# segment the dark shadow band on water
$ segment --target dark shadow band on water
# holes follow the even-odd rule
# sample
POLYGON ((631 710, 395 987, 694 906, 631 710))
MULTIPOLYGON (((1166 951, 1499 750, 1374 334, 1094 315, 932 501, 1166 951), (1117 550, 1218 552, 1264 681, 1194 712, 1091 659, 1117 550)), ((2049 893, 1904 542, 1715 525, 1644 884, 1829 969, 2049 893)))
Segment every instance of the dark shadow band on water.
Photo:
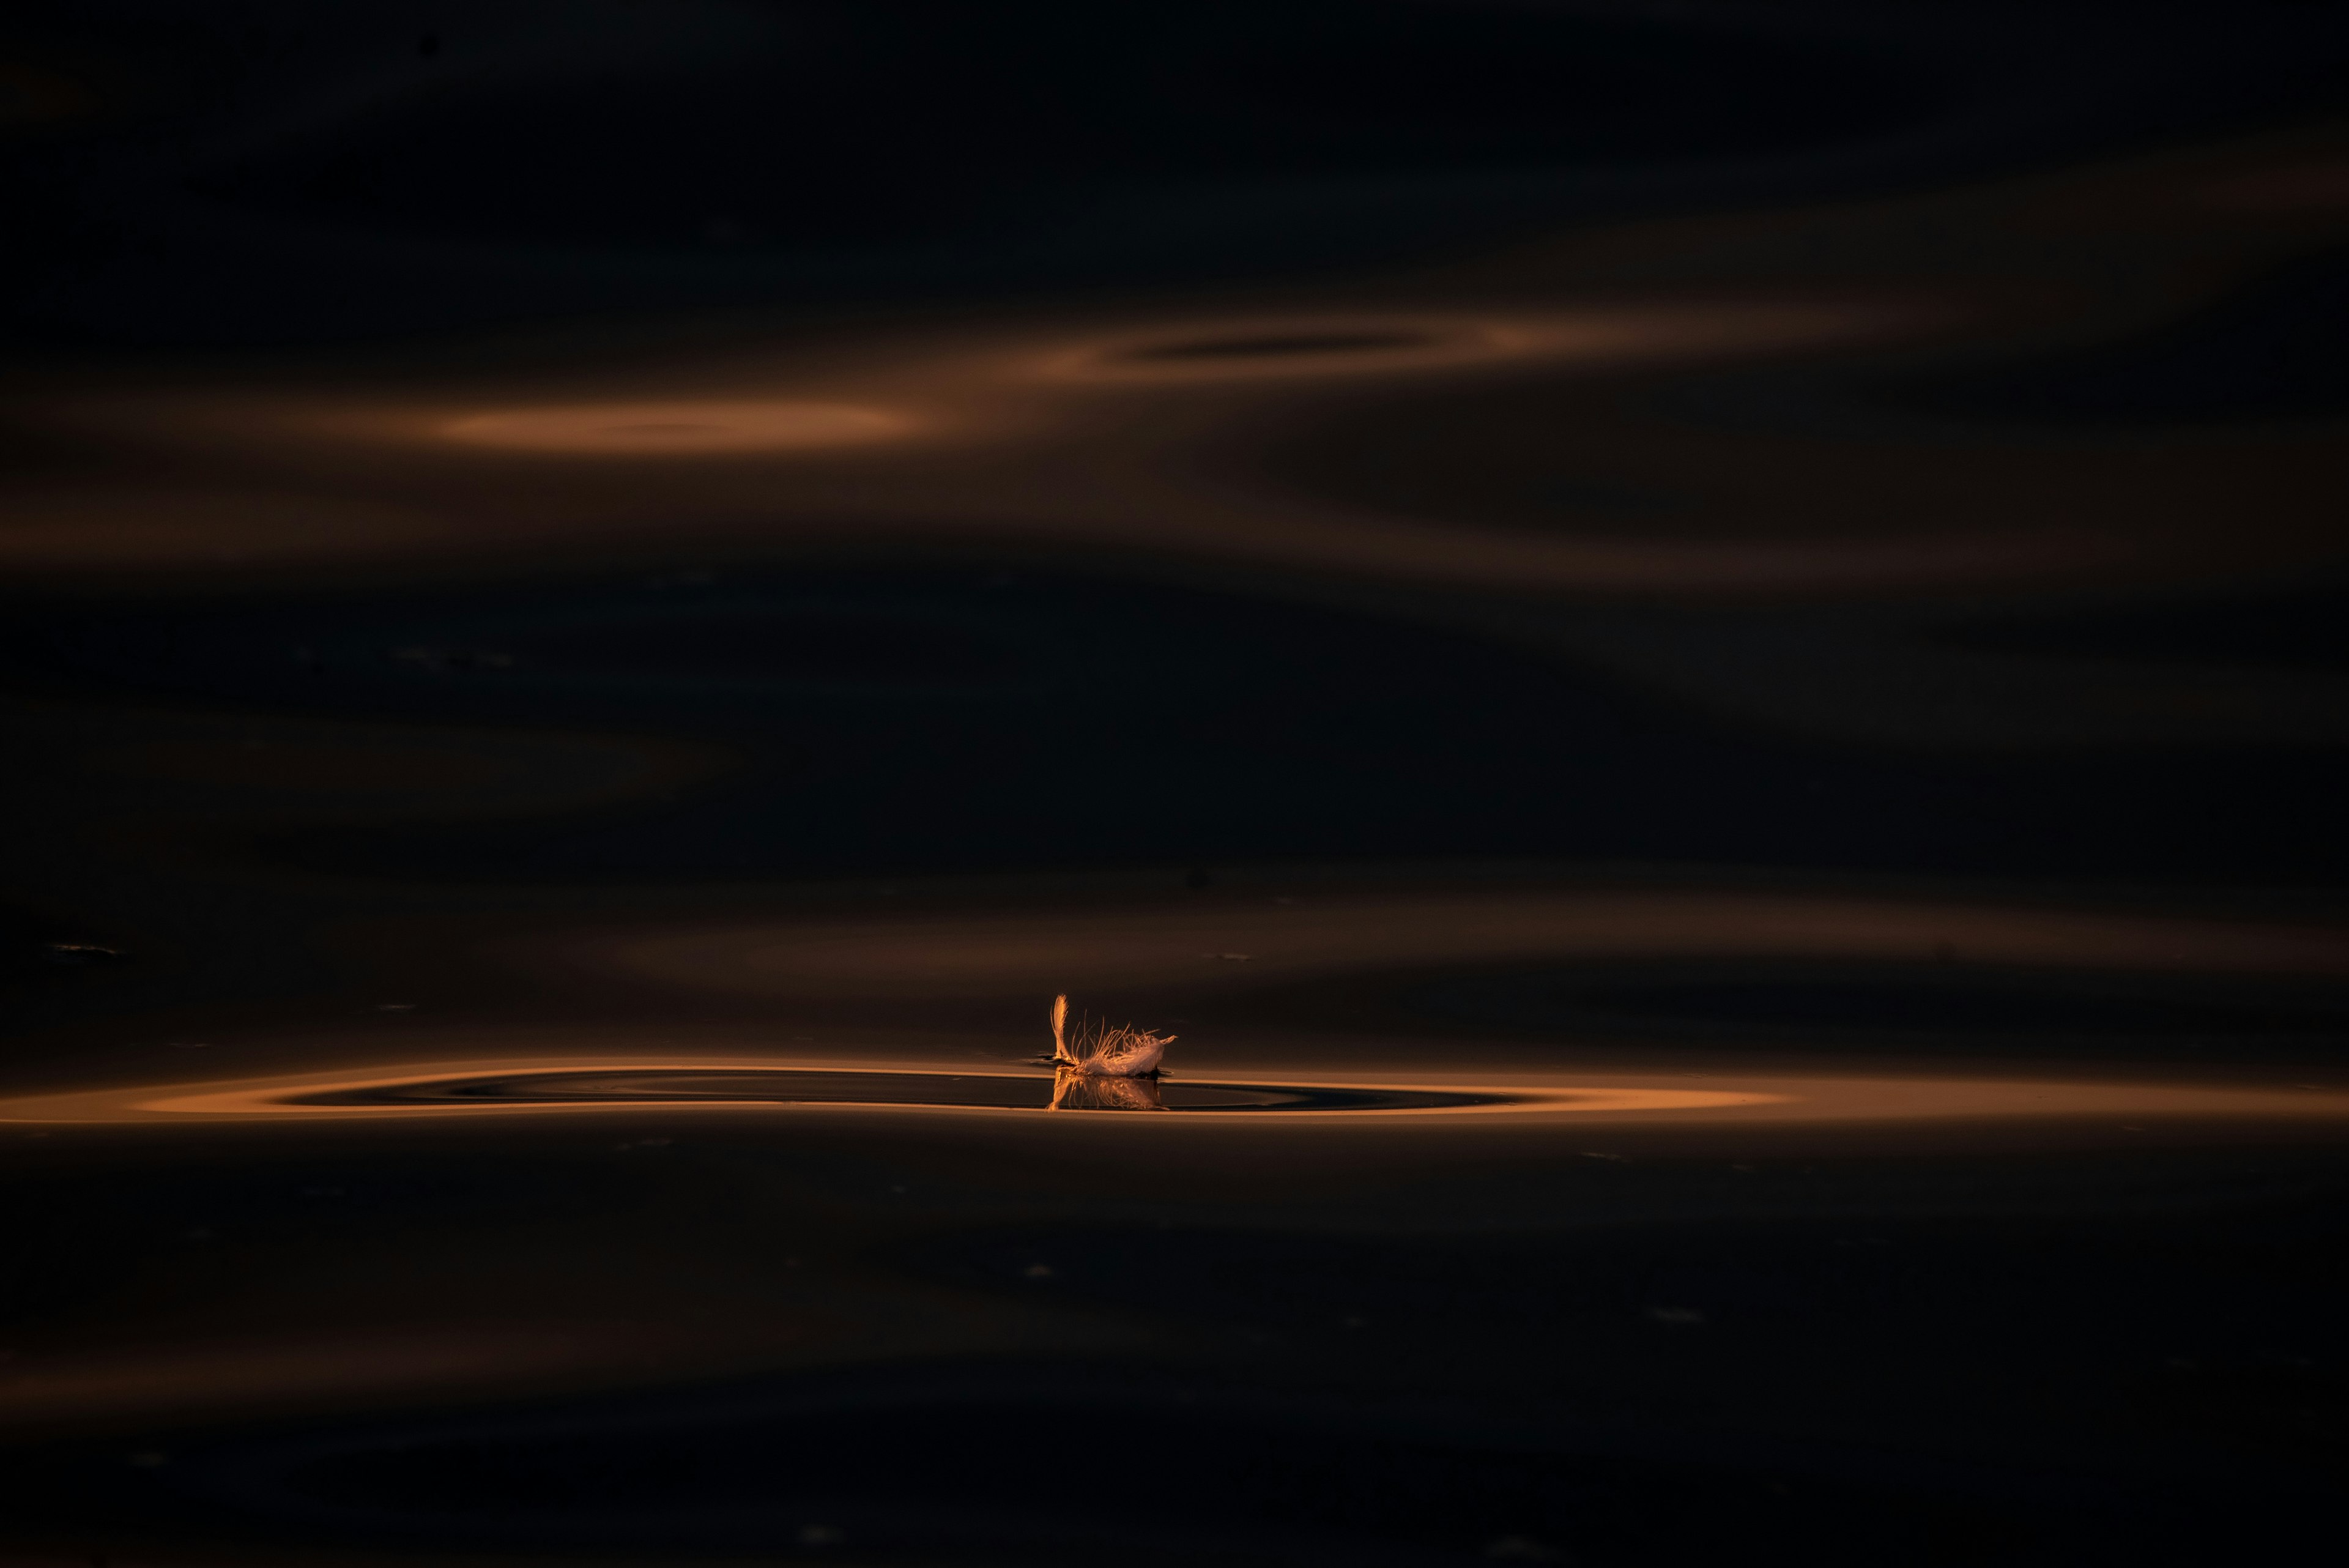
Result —
POLYGON ((1128 357, 1140 360, 1239 359, 1414 348, 1427 342, 1423 335, 1399 332, 1361 331, 1358 332, 1291 333, 1202 338, 1135 349, 1128 357))
POLYGON ((1535 1096, 1497 1092, 1451 1092, 1413 1088, 1310 1086, 1125 1079, 1077 1079, 1074 1086, 1046 1076, 885 1071, 676 1069, 621 1072, 584 1070, 476 1075, 337 1089, 288 1098, 285 1104, 325 1107, 432 1105, 588 1105, 616 1103, 907 1106, 1019 1109, 1154 1110, 1186 1112, 1433 1110, 1529 1103, 1535 1096), (1121 1093, 1084 1093, 1090 1087, 1121 1093))

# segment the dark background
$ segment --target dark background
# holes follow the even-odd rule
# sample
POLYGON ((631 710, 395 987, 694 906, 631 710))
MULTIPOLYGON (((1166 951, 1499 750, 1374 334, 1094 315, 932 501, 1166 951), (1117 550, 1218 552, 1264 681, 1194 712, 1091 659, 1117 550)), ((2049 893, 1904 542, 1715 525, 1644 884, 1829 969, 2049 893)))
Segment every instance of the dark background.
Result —
MULTIPOLYGON (((524 946, 759 919, 973 920, 1037 909, 1208 909, 1451 891, 1698 890, 2077 911, 2339 937, 2349 861, 2349 559, 2341 528, 2349 327, 2349 9, 2328 4, 589 4, 140 5, 19 4, 0 25, 0 725, 5 1080, 13 1093, 476 1054, 510 1037, 944 1049, 1013 1061, 1043 999, 881 997, 864 1020, 516 955, 524 946), (1601 369, 1546 367, 1082 420, 1006 459, 881 455, 835 483, 757 463, 512 468, 313 442, 239 410, 605 397, 1007 335, 1298 320, 1177 343, 1174 361, 1270 368, 1361 351, 1319 317, 1788 301, 1911 312, 1877 337, 1601 369)), ((893 1121, 677 1121, 587 1129, 159 1134, 0 1124, 12 1262, 0 1290, 0 1550, 29 1563, 398 1560, 2035 1562, 2277 1560, 2331 1525, 2344 1411, 2343 1155, 2327 1125, 1673 1135, 1126 1147, 1111 1127, 1039 1141, 893 1121), (441 1330, 520 1349, 406 1380, 353 1373, 441 1330), (323 1345, 316 1371, 243 1378, 238 1358, 268 1339, 323 1345)), ((1787 957, 1695 947, 1636 958, 1381 960, 1225 993, 1168 990, 1187 1030, 1340 1061, 1357 1038, 1427 1066, 2054 1075, 2337 1085, 2349 1016, 2338 961, 2247 961, 2228 972, 1941 954, 1787 957)))

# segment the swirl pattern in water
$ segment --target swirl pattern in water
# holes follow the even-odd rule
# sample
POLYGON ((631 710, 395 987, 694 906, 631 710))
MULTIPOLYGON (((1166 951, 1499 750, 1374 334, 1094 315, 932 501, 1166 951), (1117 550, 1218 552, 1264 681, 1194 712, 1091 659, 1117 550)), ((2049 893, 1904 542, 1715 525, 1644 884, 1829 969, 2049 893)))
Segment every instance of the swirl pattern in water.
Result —
POLYGON ((1200 1083, 1093 1077, 1064 1070, 1052 1075, 835 1071, 781 1068, 733 1070, 686 1068, 632 1071, 556 1071, 374 1085, 285 1097, 284 1105, 351 1106, 458 1104, 595 1105, 601 1104, 868 1105, 1019 1109, 1187 1112, 1423 1110, 1537 1103, 1541 1096, 1496 1091, 1481 1093, 1406 1088, 1200 1083))

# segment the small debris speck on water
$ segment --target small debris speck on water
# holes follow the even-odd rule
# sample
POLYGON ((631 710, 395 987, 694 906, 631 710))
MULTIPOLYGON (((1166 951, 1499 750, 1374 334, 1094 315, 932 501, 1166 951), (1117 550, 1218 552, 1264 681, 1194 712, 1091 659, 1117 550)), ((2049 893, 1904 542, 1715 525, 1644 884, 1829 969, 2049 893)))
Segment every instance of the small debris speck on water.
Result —
POLYGON ((37 951, 42 961, 61 966, 88 966, 119 961, 126 956, 120 950, 92 943, 47 942, 39 945, 37 951))

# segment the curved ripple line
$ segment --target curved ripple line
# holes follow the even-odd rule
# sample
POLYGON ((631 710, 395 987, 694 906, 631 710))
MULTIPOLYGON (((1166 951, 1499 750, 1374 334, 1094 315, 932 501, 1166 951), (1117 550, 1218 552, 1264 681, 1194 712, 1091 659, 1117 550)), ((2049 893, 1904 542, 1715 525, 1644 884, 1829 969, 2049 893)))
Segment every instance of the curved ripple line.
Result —
MULTIPOLYGON (((616 1072, 595 1070, 546 1071, 347 1087, 281 1099, 280 1104, 314 1107, 440 1106, 772 1105, 777 1106, 858 1105, 939 1108, 1064 1109, 1057 1078, 1024 1075, 765 1068, 728 1072, 699 1069, 616 1072)), ((1534 1097, 1521 1093, 1182 1081, 1118 1080, 1119 1085, 1146 1088, 1148 1096, 1122 1106, 1114 1096, 1098 1096, 1083 1108, 1141 1108, 1198 1112, 1427 1110, 1528 1103, 1534 1097)))
POLYGON ((156 1122, 191 1117, 252 1119, 575 1114, 647 1109, 843 1109, 1012 1114, 1142 1110, 1247 1116, 1446 1115, 1500 1112, 1561 1114, 1708 1110, 1785 1102, 1786 1095, 1747 1091, 1612 1085, 1448 1085, 1171 1079, 1153 1084, 1150 1096, 1067 1096, 1048 1074, 820 1064, 539 1063, 450 1064, 426 1070, 284 1077, 208 1084, 155 1085, 0 1101, 0 1121, 156 1122))
POLYGON ((1319 1080, 1167 1079, 1141 1093, 1060 1093, 1047 1074, 841 1061, 661 1062, 543 1058, 441 1063, 209 1083, 150 1084, 0 1100, 0 1123, 187 1126, 212 1121, 594 1115, 608 1111, 879 1112, 1021 1117, 1061 1112, 1154 1111, 1217 1125, 1373 1122, 1499 1115, 1569 1121, 1589 1116, 1733 1118, 1743 1127, 2019 1121, 2119 1125, 2134 1134, 2151 1122, 2349 1125, 2349 1091, 2315 1084, 2257 1086, 2164 1079, 2086 1081, 2011 1077, 1959 1078, 1739 1073, 1733 1087, 1667 1087, 1595 1067, 1575 1081, 1408 1083, 1319 1080))

